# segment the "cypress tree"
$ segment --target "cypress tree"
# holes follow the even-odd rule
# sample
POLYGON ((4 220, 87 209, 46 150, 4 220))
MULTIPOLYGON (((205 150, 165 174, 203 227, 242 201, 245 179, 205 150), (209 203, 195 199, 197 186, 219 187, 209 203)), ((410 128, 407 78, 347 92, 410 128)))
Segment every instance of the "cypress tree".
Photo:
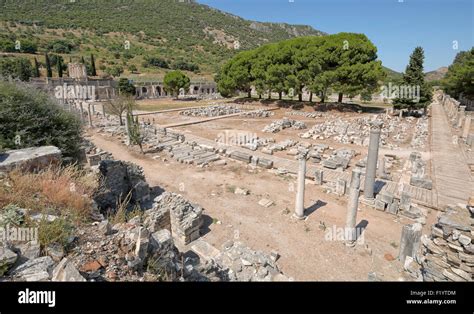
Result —
POLYGON ((96 71, 95 62, 93 54, 92 53, 90 57, 91 61, 91 74, 92 76, 96 76, 97 75, 96 71))
POLYGON ((63 59, 59 56, 58 55, 57 61, 57 65, 58 77, 63 77, 62 60, 63 59))
POLYGON ((403 78, 403 85, 400 89, 408 87, 413 91, 419 89, 419 99, 414 99, 411 97, 403 97, 404 95, 399 95, 399 97, 393 100, 395 107, 401 109, 405 108, 410 110, 417 109, 426 109, 431 100, 432 94, 431 88, 426 83, 424 79, 425 78, 423 65, 424 59, 424 51, 422 47, 416 47, 410 57, 409 63, 406 68, 403 78))
POLYGON ((36 58, 34 58, 34 76, 36 77, 40 77, 39 65, 38 62, 36 58))
POLYGON ((51 65, 49 57, 47 53, 45 53, 45 60, 47 73, 47 77, 52 77, 52 72, 51 65))

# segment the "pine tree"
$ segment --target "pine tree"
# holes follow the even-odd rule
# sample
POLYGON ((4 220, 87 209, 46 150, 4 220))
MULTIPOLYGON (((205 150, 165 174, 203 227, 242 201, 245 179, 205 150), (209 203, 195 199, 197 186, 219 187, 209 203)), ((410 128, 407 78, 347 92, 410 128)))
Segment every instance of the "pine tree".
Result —
POLYGON ((38 62, 36 58, 34 58, 34 76, 36 77, 40 77, 39 65, 38 62))
POLYGON ((424 79, 424 70, 423 66, 424 58, 424 52, 422 47, 416 47, 410 57, 410 61, 404 73, 402 83, 404 85, 399 87, 400 91, 399 97, 393 100, 395 108, 400 109, 407 109, 411 110, 418 109, 426 109, 431 100, 432 94, 431 88, 426 83, 424 79), (402 95, 402 90, 406 91, 411 88, 412 94, 419 90, 417 97, 405 97, 411 95, 402 95))
POLYGON ((47 73, 47 77, 52 77, 52 72, 51 65, 49 57, 47 53, 45 53, 45 60, 47 73))
POLYGON ((57 65, 58 77, 63 77, 62 59, 61 57, 60 57, 58 57, 57 60, 57 65))
POLYGON ((96 71, 95 62, 93 54, 92 53, 90 57, 91 61, 91 74, 92 76, 96 76, 97 75, 96 71))

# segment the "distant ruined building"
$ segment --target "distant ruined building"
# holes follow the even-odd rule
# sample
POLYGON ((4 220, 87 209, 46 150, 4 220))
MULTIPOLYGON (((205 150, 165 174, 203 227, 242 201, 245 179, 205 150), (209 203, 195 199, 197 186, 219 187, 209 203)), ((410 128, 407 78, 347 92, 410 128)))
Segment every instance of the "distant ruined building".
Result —
POLYGON ((86 67, 84 64, 80 63, 69 63, 68 66, 68 70, 69 76, 70 78, 79 79, 87 79, 87 72, 86 67))
MULTIPOLYGON (((53 95, 62 102, 68 100, 86 100, 105 101, 115 98, 118 94, 118 81, 106 78, 88 78, 86 67, 83 63, 68 63, 68 69, 69 77, 61 77, 31 78, 31 84, 46 91, 53 95)), ((136 89, 136 97, 139 99, 151 99, 165 97, 172 97, 164 90, 164 85, 162 80, 155 80, 157 81, 133 82, 136 89)), ((196 81, 191 81, 190 87, 188 91, 180 90, 180 96, 201 97, 218 96, 217 87, 216 82, 196 81)))
MULTIPOLYGON (((139 99, 146 98, 151 98, 168 97, 170 96, 164 88, 164 85, 162 81, 149 81, 145 82, 134 82, 136 89, 136 94, 139 99)), ((182 88, 180 91, 180 95, 183 96, 187 95, 190 96, 202 96, 217 95, 217 86, 215 82, 194 82, 192 80, 190 85, 189 90, 185 91, 182 88)))

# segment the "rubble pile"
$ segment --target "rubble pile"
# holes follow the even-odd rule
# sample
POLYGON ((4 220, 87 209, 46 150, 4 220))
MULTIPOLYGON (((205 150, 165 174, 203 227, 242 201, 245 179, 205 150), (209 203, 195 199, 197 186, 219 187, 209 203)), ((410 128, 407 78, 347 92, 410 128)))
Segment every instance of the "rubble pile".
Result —
POLYGON ((286 114, 284 115, 295 116, 301 116, 307 118, 319 118, 324 116, 326 115, 321 112, 311 112, 293 111, 288 111, 284 113, 286 114))
POLYGON ((263 109, 259 109, 261 110, 249 111, 245 111, 240 114, 240 116, 244 117, 255 118, 266 118, 274 115, 275 114, 271 111, 270 111, 263 109))
MULTIPOLYGON (((357 153, 353 150, 351 150, 342 148, 333 151, 332 155, 331 155, 326 159, 321 162, 322 166, 323 166, 330 169, 335 169, 340 168, 345 169, 348 167, 351 160, 355 155, 357 153)), ((312 154, 314 155, 309 155, 313 158, 318 158, 316 157, 320 154, 312 154)))
POLYGON ((282 118, 284 119, 274 121, 271 124, 264 127, 263 132, 274 133, 280 132, 282 130, 287 128, 298 129, 303 129, 307 128, 305 123, 300 121, 288 119, 289 118, 282 118))
POLYGON ((243 111, 237 106, 231 105, 213 105, 213 106, 198 108, 189 109, 181 111, 180 112, 181 115, 196 117, 214 117, 232 114, 239 113, 243 111))
POLYGON ((474 267, 474 246, 472 242, 474 236, 473 221, 473 211, 469 211, 469 206, 462 205, 448 207, 446 212, 439 217, 437 223, 431 227, 431 235, 424 235, 421 237, 422 247, 422 256, 415 261, 407 258, 405 262, 405 270, 411 275, 416 278, 421 272, 424 281, 473 281, 474 267))
POLYGON ((229 276, 235 280, 240 281, 288 281, 288 278, 280 272, 276 264, 279 255, 275 252, 268 254, 250 249, 241 242, 237 242, 230 241, 225 243, 221 252, 214 260, 218 264, 224 269, 228 269, 229 276))
POLYGON ((296 145, 298 142, 291 139, 287 139, 287 140, 282 141, 271 145, 267 148, 274 151, 278 151, 285 150, 296 145))
MULTIPOLYGON (((321 123, 315 125, 305 133, 300 134, 301 138, 318 140, 332 139, 343 144, 353 144, 363 146, 368 146, 369 142, 370 123, 373 119, 369 117, 356 118, 358 119, 344 120, 340 118, 336 119, 327 120, 321 123)), ((399 148, 396 144, 388 142, 390 140, 396 143, 404 143, 408 138, 408 132, 413 126, 414 120, 406 120, 400 121, 398 117, 394 117, 386 115, 377 115, 374 119, 383 122, 384 127, 382 128, 381 141, 381 145, 392 149, 399 148)))
POLYGON ((98 148, 90 141, 86 139, 83 139, 80 150, 80 154, 79 159, 82 161, 86 161, 90 167, 97 166, 101 160, 113 160, 113 156, 109 153, 98 148))
POLYGON ((412 139, 411 144, 410 144, 412 148, 421 149, 425 148, 426 142, 427 144, 428 134, 428 117, 422 117, 424 118, 419 118, 416 123, 415 126, 415 130, 412 139))

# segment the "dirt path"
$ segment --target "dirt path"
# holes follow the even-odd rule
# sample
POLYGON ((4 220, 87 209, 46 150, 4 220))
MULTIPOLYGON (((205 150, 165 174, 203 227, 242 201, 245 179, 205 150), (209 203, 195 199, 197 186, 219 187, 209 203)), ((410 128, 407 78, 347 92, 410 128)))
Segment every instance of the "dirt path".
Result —
POLYGON ((446 115, 441 104, 435 101, 432 105, 432 133, 431 144, 434 180, 438 194, 438 202, 440 206, 449 204, 466 203, 469 197, 474 194, 474 181, 470 174, 470 170, 458 144, 453 144, 453 134, 446 115))
POLYGON ((342 242, 327 240, 328 231, 344 227, 346 214, 344 199, 325 193, 321 188, 307 183, 305 205, 313 209, 306 221, 295 221, 292 217, 295 194, 293 188, 295 179, 279 177, 266 171, 251 172, 242 165, 232 162, 225 166, 214 166, 207 168, 200 168, 190 165, 179 164, 173 160, 165 162, 130 151, 116 140, 94 133, 90 138, 98 147, 111 153, 117 159, 134 162, 142 167, 150 185, 159 186, 168 191, 179 193, 192 202, 199 204, 204 208, 205 224, 208 228, 203 238, 219 249, 225 241, 237 238, 253 249, 268 252, 275 250, 281 255, 278 264, 283 272, 296 280, 337 280, 342 281, 353 280, 366 281, 368 272, 375 272, 383 280, 397 280, 401 277, 399 261, 387 261, 384 255, 397 256, 402 224, 407 222, 386 213, 366 209, 360 210, 357 219, 362 224, 367 223, 364 239, 370 250, 361 245, 351 249, 344 246, 342 242), (257 203, 263 196, 274 201, 275 205, 268 208, 261 207, 257 203), (246 188, 251 192, 249 196, 235 195, 231 190, 236 187, 246 188), (322 223, 327 227, 325 232, 319 227, 322 223), (320 199, 319 205, 313 206, 320 199))

